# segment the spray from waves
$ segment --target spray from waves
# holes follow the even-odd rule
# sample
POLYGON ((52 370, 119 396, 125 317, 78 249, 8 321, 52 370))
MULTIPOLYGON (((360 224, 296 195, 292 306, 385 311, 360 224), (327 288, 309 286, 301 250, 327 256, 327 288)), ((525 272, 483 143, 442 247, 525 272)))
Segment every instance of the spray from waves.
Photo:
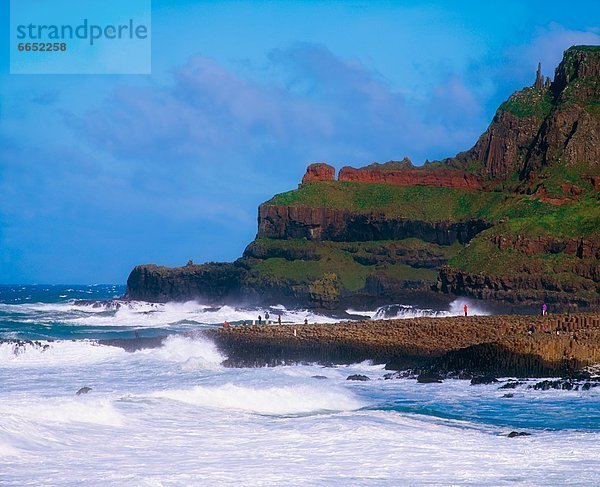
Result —
POLYGON ((212 387, 197 386, 191 389, 166 390, 153 393, 153 397, 173 400, 201 407, 231 410, 237 410, 251 413, 267 415, 294 415, 324 412, 356 410, 366 406, 347 391, 331 387, 301 386, 281 386, 264 388, 246 387, 228 383, 224 385, 212 387))
POLYGON ((364 315, 372 319, 406 319, 424 317, 441 317, 462 316, 464 312, 463 307, 466 303, 469 311, 469 315, 474 316, 474 315, 485 316, 491 313, 469 300, 461 299, 457 299, 450 303, 448 310, 436 310, 424 308, 419 308, 409 305, 394 304, 380 307, 373 311, 359 311, 351 309, 346 310, 348 314, 364 315))
POLYGON ((211 306, 192 301, 184 302, 152 303, 140 301, 123 301, 117 300, 95 301, 84 301, 71 300, 59 303, 0 304, 0 312, 10 317, 11 321, 18 324, 35 324, 86 327, 118 327, 138 329, 151 328, 175 328, 180 330, 203 326, 221 325, 224 321, 249 323, 261 316, 264 320, 266 313, 270 313, 272 321, 276 321, 280 315, 282 322, 293 323, 302 323, 306 318, 312 323, 331 323, 337 321, 335 318, 300 309, 289 310, 280 305, 265 308, 257 307, 211 306))
POLYGON ((80 340, 78 341, 46 341, 30 342, 13 341, 0 343, 0 367, 7 367, 70 366, 78 366, 85 363, 94 363, 101 362, 125 355, 127 352, 117 347, 103 346, 89 340, 80 340))
POLYGON ((0 417, 8 418, 15 427, 24 430, 26 424, 67 423, 91 423, 110 426, 121 426, 123 422, 122 414, 115 408, 111 400, 88 397, 71 397, 67 398, 32 398, 25 404, 20 400, 6 400, 0 401, 0 417))
POLYGON ((217 370, 221 368, 221 363, 228 358, 219 352, 214 344, 207 340, 199 338, 191 338, 173 335, 167 338, 161 347, 154 349, 147 349, 134 352, 137 357, 145 357, 162 361, 179 363, 185 370, 200 369, 206 369, 217 370))
POLYGON ((124 416, 117 410, 109 399, 72 397, 68 398, 53 398, 29 397, 25 402, 22 398, 16 399, 0 398, 0 459, 4 456, 27 456, 36 451, 47 452, 49 447, 53 448, 57 445, 64 445, 69 430, 78 424, 114 428, 122 427, 125 423, 124 416))

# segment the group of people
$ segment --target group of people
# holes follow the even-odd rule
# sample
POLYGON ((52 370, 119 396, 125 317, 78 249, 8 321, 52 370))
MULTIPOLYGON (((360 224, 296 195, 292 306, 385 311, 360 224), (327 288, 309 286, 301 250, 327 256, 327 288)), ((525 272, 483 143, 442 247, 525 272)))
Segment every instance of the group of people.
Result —
MULTIPOLYGON (((268 324, 269 322, 270 316, 268 310, 265 314, 265 324, 268 324)), ((258 324, 262 324, 262 317, 263 316, 259 315, 257 321, 258 324)), ((282 323, 281 319, 281 315, 279 314, 277 319, 277 323, 280 324, 282 323)))
MULTIPOLYGON (((264 324, 268 324, 270 319, 270 315, 268 311, 266 313, 265 311, 264 324)), ((258 317, 256 321, 256 323, 260 325, 263 324, 263 319, 262 315, 258 315, 258 317)), ((281 314, 279 314, 277 318, 277 324, 281 325, 282 323, 281 314)), ((228 321, 224 321, 223 326, 225 328, 229 328, 230 325, 228 321)), ((248 323, 244 319, 241 323, 242 325, 246 325, 248 323)), ((304 321, 307 322, 307 320, 304 321)))

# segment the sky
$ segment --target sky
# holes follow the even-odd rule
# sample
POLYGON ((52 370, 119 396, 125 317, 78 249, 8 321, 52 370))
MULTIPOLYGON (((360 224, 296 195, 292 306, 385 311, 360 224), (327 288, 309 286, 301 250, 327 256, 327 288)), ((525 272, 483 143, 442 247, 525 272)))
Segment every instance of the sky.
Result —
POLYGON ((257 233, 257 206, 275 194, 296 188, 309 162, 324 161, 341 168, 410 157, 415 164, 447 157, 472 146, 491 120, 498 105, 514 91, 533 83, 538 62, 551 78, 565 48, 575 44, 600 44, 600 2, 593 0, 566 4, 556 1, 347 1, 229 1, 153 0, 151 75, 9 75, 8 1, 2 0, 0 55, 0 284, 29 284, 123 283, 136 264, 184 265, 190 258, 197 262, 235 260, 257 233))

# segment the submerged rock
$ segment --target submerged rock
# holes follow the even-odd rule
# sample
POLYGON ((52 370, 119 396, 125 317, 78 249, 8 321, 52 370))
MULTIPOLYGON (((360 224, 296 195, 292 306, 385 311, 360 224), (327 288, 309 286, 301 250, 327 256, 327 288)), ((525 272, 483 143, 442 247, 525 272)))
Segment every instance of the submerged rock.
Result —
POLYGON ((76 392, 76 396, 77 395, 87 394, 92 391, 92 388, 86 386, 81 388, 76 392))
POLYGON ((471 378, 471 385, 479 385, 486 384, 497 383, 498 381, 495 377, 491 376, 480 376, 476 377, 471 378))
POLYGON ((506 436, 510 438, 527 436, 531 436, 531 434, 526 432, 522 432, 512 431, 506 436))
POLYGON ((421 373, 417 378, 417 382, 420 383, 441 383, 443 382, 443 378, 438 374, 434 373, 421 373))
POLYGON ((363 381, 369 381, 370 379, 368 376, 359 374, 354 374, 347 377, 346 380, 363 381))

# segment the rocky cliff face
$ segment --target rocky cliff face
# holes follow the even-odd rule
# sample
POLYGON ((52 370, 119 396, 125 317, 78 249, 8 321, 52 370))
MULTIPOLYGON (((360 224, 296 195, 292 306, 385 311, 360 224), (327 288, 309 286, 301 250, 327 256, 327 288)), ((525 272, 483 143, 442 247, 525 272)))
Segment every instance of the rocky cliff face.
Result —
POLYGON ((534 85, 512 95, 498 110, 491 124, 472 149, 446 161, 451 166, 460 167, 470 163, 483 162, 485 173, 496 179, 506 179, 518 173, 522 180, 544 167, 556 163, 569 166, 581 163, 589 167, 597 167, 600 163, 600 120, 599 116, 600 82, 600 52, 596 46, 577 46, 566 51, 563 60, 557 68, 553 83, 542 82, 539 71, 534 85))
POLYGON ((130 274, 127 281, 127 298, 155 302, 180 301, 200 299, 206 302, 216 302, 235 301, 241 297, 241 282, 245 272, 243 268, 227 263, 211 263, 200 265, 189 264, 179 268, 171 268, 154 265, 137 265, 130 274))
MULTIPOLYGON (((600 301, 597 291, 599 285, 598 278, 598 266, 586 267, 595 275, 595 279, 572 279, 566 282, 550 274, 535 274, 524 272, 514 276, 502 275, 496 276, 483 273, 477 274, 470 273, 447 267, 441 269, 437 289, 443 292, 489 301, 501 302, 538 309, 541 303, 547 303, 551 311, 586 309, 598 309, 600 301)), ((581 268, 582 274, 586 271, 581 268)))
POLYGON ((550 114, 544 121, 532 145, 523 173, 528 174, 555 163, 570 166, 581 164, 589 170, 600 168, 600 52, 596 49, 577 49, 571 48, 565 52, 565 56, 556 70, 555 79, 550 88, 554 107, 550 114))
POLYGON ((460 222, 451 222, 447 221, 435 222, 391 218, 382 213, 359 214, 346 210, 331 208, 317 208, 305 206, 287 206, 262 204, 259 208, 258 238, 325 240, 350 242, 355 241, 400 240, 408 238, 417 238, 424 241, 441 245, 451 245, 457 241, 463 245, 480 232, 491 226, 488 222, 475 218, 460 222))
MULTIPOLYGON (((523 169, 526 156, 540 128, 541 119, 538 115, 518 116, 501 108, 496 114, 491 124, 472 149, 456 156, 456 160, 465 164, 472 162, 483 162, 485 171, 491 178, 498 178, 505 179, 523 169)), ((534 96, 541 97, 546 95, 541 91, 534 96)), ((518 93, 512 96, 517 98, 522 95, 518 93)))

